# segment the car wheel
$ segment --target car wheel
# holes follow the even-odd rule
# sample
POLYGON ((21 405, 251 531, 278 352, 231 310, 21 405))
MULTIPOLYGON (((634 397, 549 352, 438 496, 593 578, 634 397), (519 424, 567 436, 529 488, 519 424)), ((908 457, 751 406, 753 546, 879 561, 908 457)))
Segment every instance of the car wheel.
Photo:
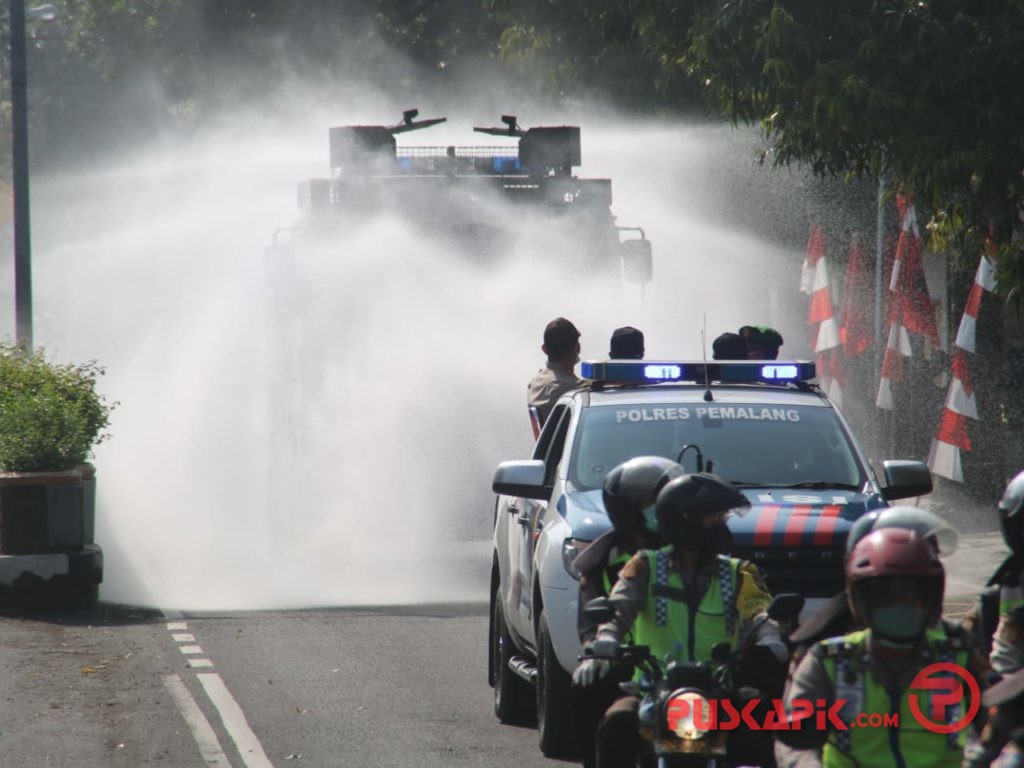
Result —
POLYGON ((570 675, 563 669, 554 652, 544 611, 539 617, 538 646, 537 713, 540 749, 545 756, 551 758, 569 758, 578 755, 570 675))
POLYGON ((494 661, 493 679, 494 683, 494 704, 495 714, 502 723, 520 725, 531 724, 535 716, 533 692, 529 683, 510 670, 509 662, 513 655, 514 647, 505 624, 500 596, 495 595, 492 613, 491 654, 494 661))

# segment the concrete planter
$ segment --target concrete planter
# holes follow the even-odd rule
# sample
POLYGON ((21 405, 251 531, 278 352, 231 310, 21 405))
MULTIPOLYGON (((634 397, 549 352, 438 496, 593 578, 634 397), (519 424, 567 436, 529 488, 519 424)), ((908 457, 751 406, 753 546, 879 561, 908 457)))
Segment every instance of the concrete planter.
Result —
POLYGON ((75 469, 57 472, 0 473, 0 586, 28 588, 32 593, 45 586, 63 598, 73 598, 75 602, 94 603, 98 584, 102 581, 103 562, 101 549, 94 543, 95 517, 95 469, 88 463, 75 469))

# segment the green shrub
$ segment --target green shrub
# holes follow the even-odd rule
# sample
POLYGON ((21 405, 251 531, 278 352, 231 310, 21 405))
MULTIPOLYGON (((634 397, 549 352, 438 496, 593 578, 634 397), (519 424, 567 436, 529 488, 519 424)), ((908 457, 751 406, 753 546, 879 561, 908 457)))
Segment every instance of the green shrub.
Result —
POLYGON ((58 364, 46 360, 41 349, 29 357, 13 345, 0 343, 0 471, 13 472, 54 471, 71 469, 85 462, 94 447, 108 436, 102 432, 109 424, 109 416, 116 403, 109 403, 95 389, 96 378, 105 372, 95 361, 80 365, 58 364))

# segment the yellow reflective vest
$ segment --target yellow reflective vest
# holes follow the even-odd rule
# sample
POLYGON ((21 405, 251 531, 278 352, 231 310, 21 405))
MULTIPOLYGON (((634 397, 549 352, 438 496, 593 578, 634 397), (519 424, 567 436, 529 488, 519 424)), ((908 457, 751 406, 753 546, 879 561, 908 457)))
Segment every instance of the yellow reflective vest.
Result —
POLYGON ((633 629, 634 643, 650 647, 652 656, 664 664, 670 661, 711 661, 711 648, 721 642, 729 642, 734 650, 737 646, 740 621, 736 606, 740 560, 723 556, 717 556, 717 578, 712 579, 696 610, 691 611, 686 601, 684 583, 678 571, 670 567, 672 546, 646 552, 649 578, 646 608, 637 616, 633 629))
MULTIPOLYGON (((884 687, 876 682, 870 668, 872 660, 867 645, 870 630, 861 630, 821 642, 824 667, 834 687, 837 700, 846 700, 839 717, 849 726, 847 730, 833 729, 823 749, 822 763, 825 768, 960 768, 968 733, 967 727, 950 734, 934 733, 919 723, 909 705, 911 695, 915 696, 920 709, 925 716, 931 717, 933 712, 929 691, 903 690, 895 700, 884 687), (898 715, 897 725, 892 726, 892 717, 898 715)), ((935 662, 950 661, 968 670, 969 654, 965 640, 950 636, 941 626, 926 632, 931 659, 935 662)), ((946 706, 944 723, 953 723, 960 719, 971 704, 966 695, 959 703, 946 706)))

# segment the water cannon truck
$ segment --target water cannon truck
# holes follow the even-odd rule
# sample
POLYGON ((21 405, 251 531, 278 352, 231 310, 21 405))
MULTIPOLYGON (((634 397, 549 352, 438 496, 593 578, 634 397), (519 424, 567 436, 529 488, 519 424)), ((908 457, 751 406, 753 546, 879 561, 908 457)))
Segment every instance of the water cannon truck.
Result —
POLYGON ((268 257, 307 239, 343 243, 346 230, 378 214, 393 214, 439 238, 455 238, 459 250, 484 263, 525 242, 558 259, 561 267, 618 275, 626 283, 643 285, 651 280, 653 269, 652 247, 641 228, 618 226, 612 212, 611 179, 580 178, 573 173, 582 163, 580 129, 577 125, 521 128, 515 115, 503 115, 499 127, 474 127, 475 132, 509 141, 492 145, 404 146, 395 137, 444 123, 448 118, 418 119, 418 110, 410 109, 393 125, 351 125, 329 128, 330 177, 303 180, 298 187, 298 205, 302 216, 296 225, 276 232, 268 257))

